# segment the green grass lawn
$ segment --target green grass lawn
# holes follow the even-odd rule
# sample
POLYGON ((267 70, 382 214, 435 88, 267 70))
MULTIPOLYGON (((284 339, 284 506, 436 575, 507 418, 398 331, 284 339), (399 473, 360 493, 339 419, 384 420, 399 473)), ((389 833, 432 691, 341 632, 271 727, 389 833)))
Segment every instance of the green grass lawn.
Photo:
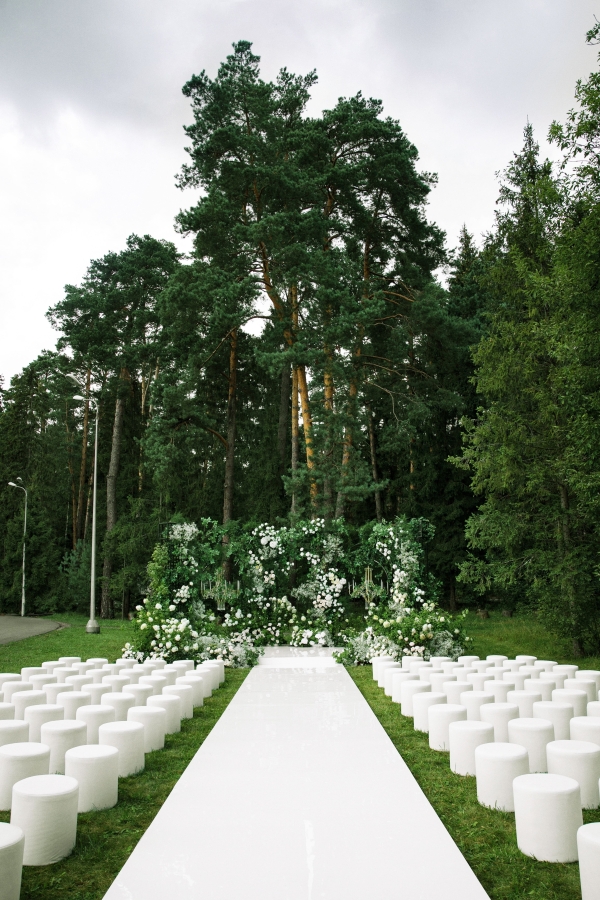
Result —
MULTIPOLYGON (((248 673, 247 669, 226 670, 226 681, 216 693, 194 712, 194 718, 182 721, 182 733, 167 736, 165 749, 147 754, 145 772, 135 776, 119 780, 119 802, 113 809, 79 815, 76 847, 72 855, 60 863, 43 867, 24 867, 21 900, 100 900, 105 893, 183 772, 229 703, 248 673)), ((59 614, 56 618, 72 627, 0 646, 0 671, 19 671, 22 666, 33 665, 64 655, 103 656, 113 661, 121 655, 121 649, 131 633, 131 623, 117 620, 101 622, 101 635, 87 635, 85 631, 86 617, 59 614)), ((10 813, 0 811, 0 821, 10 821, 10 813)))
MULTIPOLYGON (((475 778, 455 775, 449 769, 449 754, 430 750, 427 735, 414 731, 412 719, 401 716, 398 704, 392 703, 372 679, 371 666, 348 668, 350 674, 492 900, 581 900, 578 864, 553 864, 537 862, 521 854, 517 847, 513 814, 493 811, 480 806, 477 801, 475 778)), ((578 664, 580 668, 600 668, 600 658, 573 659, 569 654, 569 644, 546 632, 532 616, 503 617, 494 613, 489 619, 482 620, 470 615, 465 629, 473 639, 473 653, 483 657, 494 652, 512 657, 527 653, 542 658, 578 664)), ((583 812, 584 822, 600 822, 600 810, 583 812)))

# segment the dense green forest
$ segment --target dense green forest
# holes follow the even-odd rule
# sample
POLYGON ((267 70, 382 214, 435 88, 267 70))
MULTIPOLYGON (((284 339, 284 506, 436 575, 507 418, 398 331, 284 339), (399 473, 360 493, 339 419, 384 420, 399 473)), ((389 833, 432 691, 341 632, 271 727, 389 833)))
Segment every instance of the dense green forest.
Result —
MULTIPOLYGON (((575 109, 549 133, 562 158, 557 165, 541 159, 532 125, 525 126, 523 144, 500 177, 495 226, 479 245, 465 227, 455 250, 427 216, 427 199, 436 177, 419 169, 418 151, 380 102, 357 95, 312 118, 305 111, 317 75, 297 76, 283 69, 274 82, 264 82, 249 43, 240 41, 212 79, 202 72, 182 88, 192 107, 193 124, 185 128, 189 161, 178 176, 181 190, 194 189, 195 202, 177 216, 176 229, 193 238, 193 253, 185 259, 170 242, 131 234, 124 247, 91 262, 81 285, 70 285, 47 315, 59 334, 56 349, 44 352, 2 389, 0 412, 0 612, 17 611, 20 601, 23 494, 5 485, 20 476, 29 490, 27 579, 29 613, 86 609, 88 603, 95 410, 99 421, 98 580, 102 617, 128 616, 146 587, 146 567, 164 522, 212 519, 224 524, 224 575, 229 578, 226 541, 240 524, 344 519, 350 529, 402 515, 429 520, 426 565, 441 585, 440 599, 447 607, 530 604, 580 649, 600 643, 600 342, 600 73, 577 85, 575 109)), ((593 44, 600 34, 598 25, 587 36, 593 44)))

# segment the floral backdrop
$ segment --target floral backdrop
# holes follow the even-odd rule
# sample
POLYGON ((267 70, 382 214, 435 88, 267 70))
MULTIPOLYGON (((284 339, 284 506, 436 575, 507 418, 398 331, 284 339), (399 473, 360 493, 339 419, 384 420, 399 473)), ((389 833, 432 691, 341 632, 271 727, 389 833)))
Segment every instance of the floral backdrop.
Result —
POLYGON ((144 600, 136 608, 134 640, 123 648, 125 657, 159 656, 168 660, 222 658, 228 666, 254 666, 266 645, 321 646, 337 647, 336 659, 350 665, 367 663, 375 654, 386 653, 394 657, 444 655, 456 658, 469 644, 461 616, 452 617, 437 604, 438 585, 426 569, 423 544, 433 535, 428 521, 399 518, 390 523, 371 523, 354 531, 342 520, 331 523, 318 519, 281 527, 265 524, 254 527, 231 527, 226 533, 214 520, 204 519, 198 523, 174 522, 167 527, 151 558, 144 600), (233 580, 224 581, 221 560, 225 550, 233 580))

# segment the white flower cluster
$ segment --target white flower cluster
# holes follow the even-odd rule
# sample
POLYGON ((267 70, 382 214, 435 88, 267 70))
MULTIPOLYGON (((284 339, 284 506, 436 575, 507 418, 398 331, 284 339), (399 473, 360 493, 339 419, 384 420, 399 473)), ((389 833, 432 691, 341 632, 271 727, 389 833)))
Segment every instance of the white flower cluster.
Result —
POLYGON ((171 526, 169 533, 169 537, 173 540, 183 543, 189 543, 198 537, 199 531, 195 523, 185 523, 171 526))

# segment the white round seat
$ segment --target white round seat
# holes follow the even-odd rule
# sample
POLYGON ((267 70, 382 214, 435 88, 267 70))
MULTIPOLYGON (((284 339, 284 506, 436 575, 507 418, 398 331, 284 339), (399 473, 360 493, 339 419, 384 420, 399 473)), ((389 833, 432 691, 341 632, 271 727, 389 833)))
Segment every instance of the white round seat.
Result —
POLYGON ((2 900, 19 900, 21 891, 22 870, 24 846, 24 835, 22 829, 15 825, 2 822, 0 826, 0 876, 2 887, 2 900))
POLYGON ((447 683, 456 681, 457 677, 449 673, 442 670, 441 672, 432 673, 429 682, 431 686, 432 692, 440 692, 445 693, 443 685, 447 683))
POLYGON ((442 692, 436 692, 430 691, 415 694, 412 699, 413 711, 413 721, 414 729, 421 732, 428 733, 429 729, 429 723, 428 712, 430 707, 437 704, 447 704, 447 696, 442 692))
MULTIPOLYGON (((182 669, 186 672, 190 672, 195 670, 195 664, 194 660, 188 659, 182 660, 176 660, 173 664, 177 669, 182 669)), ((225 680, 224 675, 224 665, 222 660, 211 660, 219 666, 221 675, 220 684, 225 680)))
POLYGON ((458 657, 458 662, 467 665, 472 662, 476 662, 480 660, 479 656, 473 655, 464 655, 458 657))
MULTIPOLYGON (((385 684, 385 674, 390 668, 395 669, 401 669, 401 663, 394 661, 382 661, 378 668, 378 676, 377 683, 380 688, 384 688, 385 684)), ((186 671, 181 665, 175 669, 179 669, 180 674, 184 675, 186 671)), ((220 669, 219 671, 219 680, 220 678, 220 669)))
POLYGON ((135 699, 130 693, 115 693, 111 692, 103 695, 101 699, 101 705, 107 705, 113 707, 115 711, 115 722, 123 722, 127 720, 127 714, 129 709, 135 705, 135 699))
POLYGON ((583 717, 575 717, 570 720, 570 733, 567 739, 569 738, 574 741, 585 741, 592 742, 600 746, 600 717, 585 716, 583 717))
POLYGON ((132 668, 136 663, 135 659, 131 658, 121 659, 121 661, 123 664, 124 669, 128 671, 128 670, 132 668))
POLYGON ((109 676, 109 675, 118 676, 119 672, 116 663, 106 663, 102 666, 101 670, 103 673, 103 678, 109 676))
POLYGON ((401 712, 402 716, 413 717, 413 705, 412 701, 415 694, 429 692, 431 692, 431 687, 428 683, 420 681, 406 681, 402 683, 401 690, 401 712))
POLYGON ((446 695, 448 704, 455 705, 461 705, 460 700, 461 694, 473 690, 473 685, 468 682, 463 680, 457 676, 458 680, 444 683, 443 686, 443 691, 446 695))
POLYGON ((34 742, 20 742, 5 745, 0 748, 0 810, 9 810, 11 806, 13 786, 19 781, 34 775, 48 774, 49 769, 50 751, 46 744, 34 742))
POLYGON ((466 680, 473 685, 473 692, 484 692, 487 690, 486 686, 489 682, 494 680, 493 674, 481 672, 477 672, 467 676, 466 680))
POLYGON ((593 680, 596 686, 597 693, 600 689, 600 670, 578 670, 575 675, 575 679, 593 680))
POLYGON ((546 747, 548 768, 550 774, 562 775, 575 779, 580 787, 581 803, 583 809, 596 809, 600 804, 599 782, 600 778, 600 746, 590 741, 571 740, 552 741, 546 747))
POLYGON ((522 664, 520 661, 508 659, 503 662, 500 667, 503 673, 507 673, 514 672, 518 671, 522 664))
POLYGON ((537 661, 537 657, 529 655, 516 655, 515 658, 516 661, 521 663, 521 665, 532 665, 537 661))
POLYGON ((211 688, 213 692, 219 688, 220 680, 220 671, 219 667, 212 663, 207 661, 202 663, 198 668, 200 674, 208 672, 211 679, 211 688))
POLYGON ((111 686, 113 693, 121 693, 127 686, 131 684, 130 678, 126 675, 108 675, 103 678, 102 683, 111 686))
MULTIPOLYGON (((385 695, 391 697, 393 680, 393 677, 396 672, 402 672, 401 663, 394 663, 387 666, 383 671, 383 686, 385 695)), ((194 676, 192 672, 187 672, 184 674, 180 671, 177 677, 184 677, 188 675, 194 676)))
POLYGON ((496 668, 500 668, 504 662, 506 662, 508 658, 503 655, 496 654, 494 655, 489 655, 486 657, 487 661, 491 662, 496 668))
POLYGON ((90 705, 98 705, 101 703, 101 699, 105 694, 112 693, 112 686, 101 683, 99 684, 91 684, 83 686, 82 691, 90 696, 90 705))
POLYGON ((153 657, 151 661, 153 665, 156 670, 161 671, 167 664, 166 660, 161 657, 153 657))
POLYGON ((20 674, 16 673, 0 673, 0 691, 4 691, 4 685, 12 681, 23 683, 23 679, 22 679, 20 674))
MULTIPOLYGON (((203 693, 204 699, 210 698, 212 695, 214 679, 214 673, 203 670, 201 666, 198 666, 193 674, 203 677, 203 693)), ((418 680, 418 676, 414 676, 414 680, 418 680)), ((403 670, 395 670, 400 672, 403 670)))
POLYGON ((587 715, 590 717, 600 717, 600 701, 596 701, 588 703, 587 710, 587 715))
POLYGON ((143 771, 145 765, 144 746, 144 727, 140 722, 116 721, 103 724, 99 727, 99 745, 115 747, 119 752, 118 757, 119 777, 126 777, 143 771))
POLYGON ((42 667, 44 671, 51 675, 53 674, 53 670, 58 667, 62 667, 62 663, 57 660, 50 661, 46 661, 42 662, 42 667))
POLYGON ((61 664, 70 666, 74 663, 80 663, 82 659, 78 656, 63 656, 58 658, 61 664))
POLYGON ((552 670, 552 674, 560 674, 565 675, 566 678, 575 678, 578 670, 578 666, 570 664, 562 664, 560 665, 556 665, 552 670))
POLYGON ((503 681, 511 685, 511 690, 520 691, 524 689, 524 683, 527 679, 527 675, 518 671, 516 672, 511 672, 503 675, 503 681))
POLYGON ((24 721, 25 711, 28 707, 46 703, 46 693, 43 691, 30 690, 13 693, 11 701, 15 708, 15 719, 24 721))
POLYGON ((94 744, 75 747, 68 750, 65 756, 65 774, 75 779, 79 785, 78 812, 86 812, 111 808, 115 806, 118 800, 118 784, 119 752, 115 747, 94 744))
POLYGON ((39 690, 46 690, 46 685, 58 683, 55 676, 47 674, 41 674, 39 675, 34 675, 30 677, 29 682, 32 684, 32 688, 34 691, 39 690))
POLYGON ((146 684, 152 686, 154 696, 159 696, 162 692, 163 688, 167 686, 167 680, 164 676, 158 675, 146 675, 140 677, 138 684, 146 684))
POLYGON ((401 659, 402 670, 410 673, 410 666, 411 662, 416 658, 409 655, 403 655, 401 659))
POLYGON ((122 692, 131 696, 134 698, 134 706, 145 706, 149 697, 153 695, 153 686, 146 684, 141 684, 134 683, 127 685, 122 692))
POLYGON ((474 753, 478 802, 483 806, 508 812, 514 812, 513 782, 516 777, 529 773, 529 758, 526 748, 519 745, 505 742, 486 742, 476 747, 474 753))
POLYGON ((115 721, 115 712, 114 707, 106 705, 92 704, 92 705, 80 707, 77 711, 76 720, 85 724, 86 728, 86 743, 89 745, 98 745, 98 728, 103 724, 115 721))
POLYGON ((463 706, 467 709, 467 719, 470 721, 481 721, 480 709, 483 705, 493 703, 494 699, 493 695, 482 691, 473 690, 461 693, 459 700, 459 704, 463 706))
MULTIPOLYGON (((540 677, 536 679, 526 679, 524 683, 524 692, 532 692, 540 695, 539 700, 533 702, 541 702, 539 701, 550 702, 552 699, 552 692, 555 687, 554 683, 551 681, 542 681, 540 677)), ((528 715, 532 715, 531 711, 528 715)))
POLYGON ((191 687, 192 691, 192 700, 194 708, 202 706, 204 701, 204 695, 203 680, 201 676, 189 673, 184 676, 178 676, 176 680, 176 685, 183 685, 191 687))
POLYGON ((11 817, 11 823, 21 828, 24 834, 24 865, 41 866, 55 863, 69 855, 75 846, 77 826, 77 811, 79 787, 75 779, 61 775, 52 774, 28 777, 16 784, 13 790, 13 801, 11 817))
POLYGON ((30 735, 30 728, 29 723, 21 720, 8 719, 6 720, 0 720, 0 747, 10 744, 29 741, 30 735))
POLYGON ((542 696, 541 692, 521 690, 513 690, 508 693, 507 698, 507 702, 517 705, 520 718, 533 718, 533 703, 542 701, 542 696))
POLYGON ((68 676, 64 684, 72 684, 74 692, 80 692, 85 685, 93 684, 93 677, 89 675, 79 675, 75 676, 68 676))
POLYGON ((64 693, 71 692, 74 690, 73 685, 65 683, 47 684, 45 690, 48 704, 57 705, 57 699, 59 694, 64 693))
POLYGON ((85 662, 76 662, 72 664, 72 667, 76 669, 81 675, 85 675, 89 672, 95 668, 94 663, 89 661, 85 662))
POLYGON ((27 682, 32 675, 41 675, 45 674, 45 668, 37 666, 35 667, 31 666, 21 668, 21 680, 27 682))
POLYGON ((430 667, 423 667, 418 671, 419 680, 423 681, 431 685, 431 678, 435 675, 444 674, 442 668, 430 667))
POLYGON ((519 717, 519 711, 516 704, 506 703, 490 703, 482 706, 480 712, 482 722, 492 725, 494 732, 494 739, 496 742, 509 743, 508 732, 508 722, 519 717))
POLYGON ((6 702, 0 702, 0 721, 6 720, 10 720, 14 719, 15 715, 15 709, 14 704, 6 702))
POLYGON ((446 703, 447 704, 437 704, 430 707, 428 711, 429 735, 429 747, 434 750, 441 751, 449 751, 449 725, 453 722, 467 720, 467 709, 462 705, 446 703))
POLYGON ((29 726, 29 740, 36 742, 41 742, 41 727, 45 722, 60 720, 64 718, 64 708, 55 704, 43 704, 29 707, 25 710, 24 720, 29 726))
POLYGON ((193 699, 193 688, 189 685, 178 684, 171 686, 166 686, 163 690, 163 695, 172 695, 179 696, 182 702, 183 718, 193 718, 193 712, 194 708, 193 699))
POLYGON ((103 683, 103 679, 107 674, 104 669, 96 669, 90 670, 89 675, 92 679, 91 683, 95 685, 99 685, 103 683))
POLYGON ((34 686, 28 682, 22 681, 13 681, 5 682, 3 686, 4 702, 12 703, 12 695, 17 692, 32 691, 34 686))
POLYGON ((569 723, 573 716, 573 705, 553 700, 537 702, 533 704, 533 717, 545 719, 551 721, 554 727, 555 740, 564 740, 569 738, 569 723))
POLYGON ((587 702, 593 702, 598 700, 598 692, 595 681, 590 679, 584 679, 580 677, 576 677, 571 679, 567 678, 564 683, 564 690, 582 690, 586 692, 587 698, 587 702))
POLYGON ((185 670, 179 669, 172 665, 167 665, 162 669, 160 670, 160 674, 167 679, 167 684, 171 685, 175 684, 177 677, 185 670))
POLYGON ((564 683, 568 676, 566 673, 562 673, 556 670, 556 668, 549 672, 542 672, 540 675, 540 680, 544 681, 548 680, 556 683, 556 689, 564 689, 564 683))
POLYGON ((105 658, 94 657, 96 658, 88 658, 87 663, 93 664, 95 670, 99 670, 102 669, 103 665, 107 664, 108 660, 105 658))
MULTIPOLYGON (((400 704, 401 700, 401 686, 403 682, 408 680, 415 681, 419 680, 417 674, 412 674, 406 670, 394 670, 392 676, 392 692, 391 696, 392 702, 400 704)), ((205 689, 203 687, 203 693, 205 693, 205 689)))
POLYGON ((577 843, 582 900, 599 900, 600 896, 600 821, 583 825, 577 831, 577 843))
POLYGON ((130 684, 138 684, 140 677, 144 674, 144 670, 140 665, 136 663, 133 667, 126 670, 126 674, 127 674, 130 680, 130 684))
POLYGON ((587 692, 582 690, 568 689, 557 689, 552 691, 552 700, 558 702, 569 703, 573 708, 574 716, 583 716, 587 714, 588 696, 587 692))
POLYGON ((509 742, 523 746, 527 749, 529 757, 529 769, 531 773, 547 773, 546 745, 554 740, 554 729, 551 721, 538 718, 519 718, 508 721, 509 742))
POLYGON ((64 763, 66 750, 87 743, 87 731, 85 723, 74 720, 58 720, 44 723, 41 727, 41 741, 50 748, 50 763, 49 770, 50 774, 59 774, 64 775, 64 763))
POLYGON ((167 713, 165 709, 157 706, 151 707, 145 705, 143 706, 135 706, 129 709, 128 714, 127 721, 140 722, 144 727, 144 753, 156 751, 164 748, 167 725, 167 713))
POLYGON ((535 668, 540 670, 540 672, 551 672, 553 668, 557 665, 557 661, 545 660, 539 660, 539 659, 535 661, 534 666, 535 668))
POLYGON ((77 711, 81 706, 91 705, 91 697, 89 693, 81 691, 73 691, 57 694, 56 704, 64 708, 64 718, 67 719, 75 720, 77 711))
POLYGON ((482 744, 494 742, 494 730, 492 725, 478 720, 454 721, 449 724, 448 733, 450 756, 450 768, 454 773, 462 776, 475 775, 475 748, 482 744))
POLYGON ((582 816, 579 784, 574 779, 555 774, 530 774, 517 777, 513 783, 517 843, 521 852, 540 861, 565 863, 577 861, 577 830, 582 824, 582 816))
POLYGON ((69 666, 60 666, 53 670, 52 674, 57 677, 57 683, 66 683, 66 678, 69 676, 75 676, 78 674, 77 670, 69 666))
POLYGON ((529 666, 523 666, 518 670, 520 674, 525 674, 528 681, 529 680, 539 680, 540 670, 533 665, 529 666))
POLYGON ((167 734, 178 733, 181 729, 182 709, 182 702, 180 696, 160 694, 162 695, 148 697, 147 704, 148 707, 159 707, 165 709, 167 716, 167 734))

